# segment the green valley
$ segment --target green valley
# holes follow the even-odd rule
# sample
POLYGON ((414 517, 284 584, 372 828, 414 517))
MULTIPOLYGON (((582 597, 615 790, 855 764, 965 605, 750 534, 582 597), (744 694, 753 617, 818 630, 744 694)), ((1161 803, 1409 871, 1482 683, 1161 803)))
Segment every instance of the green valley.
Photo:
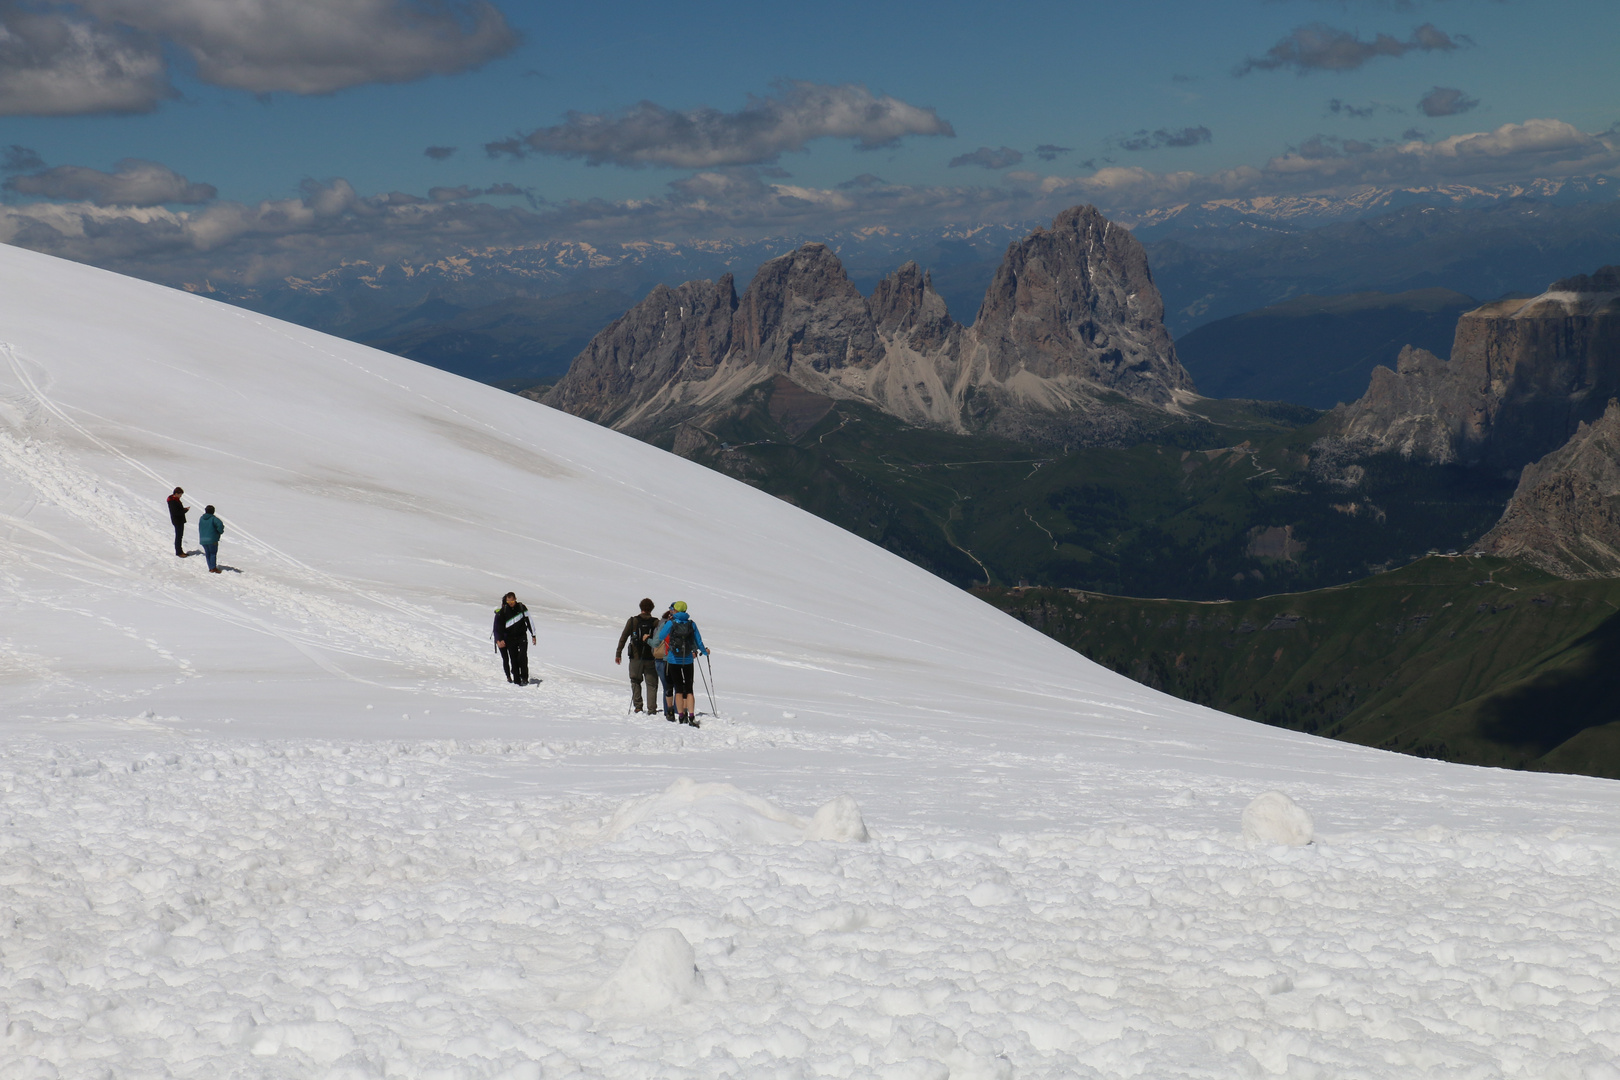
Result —
POLYGON ((1460 549, 1491 526, 1513 489, 1502 476, 1462 468, 1415 465, 1392 454, 1361 461, 1348 473, 1315 450, 1318 414, 1302 407, 1244 401, 1202 401, 1197 415, 1170 420, 1142 409, 1150 440, 1127 448, 1056 448, 915 428, 863 405, 818 398, 781 381, 764 387, 713 428, 682 427, 671 443, 679 453, 744 480, 888 548, 959 585, 1045 585, 1131 595, 1218 599, 1337 584, 1436 551, 1460 549))
POLYGON ((1428 557, 1403 568, 1334 588, 1226 602, 1145 600, 1050 588, 977 588, 975 593, 1028 624, 1126 676, 1178 696, 1266 723, 1385 749, 1474 764, 1620 777, 1620 580, 1564 581, 1517 563, 1485 557, 1428 557))

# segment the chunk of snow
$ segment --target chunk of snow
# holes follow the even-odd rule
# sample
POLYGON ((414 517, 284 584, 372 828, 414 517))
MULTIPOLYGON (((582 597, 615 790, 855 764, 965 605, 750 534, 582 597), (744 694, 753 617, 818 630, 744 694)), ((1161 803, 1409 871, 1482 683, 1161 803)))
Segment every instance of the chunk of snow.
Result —
POLYGON ((1306 846, 1314 841, 1314 823, 1309 813, 1280 791, 1269 791, 1253 800, 1244 811, 1242 817, 1242 829, 1244 837, 1254 843, 1289 846, 1306 846))
POLYGON ((870 837, 857 803, 850 795, 842 794, 820 807, 813 816, 802 837, 807 841, 816 840, 840 842, 866 842, 870 837))
POLYGON ((698 971, 693 948, 681 931, 671 928, 650 930, 638 938, 629 953, 612 976, 585 999, 587 1010, 600 1016, 637 1016, 664 1011, 701 994, 705 987, 698 971))
POLYGON ((267 1025, 254 1029, 249 1039, 249 1051, 256 1056, 273 1056, 291 1050, 296 1050, 318 1062, 334 1062, 356 1048, 356 1042, 352 1031, 342 1023, 312 1021, 308 1022, 267 1025))

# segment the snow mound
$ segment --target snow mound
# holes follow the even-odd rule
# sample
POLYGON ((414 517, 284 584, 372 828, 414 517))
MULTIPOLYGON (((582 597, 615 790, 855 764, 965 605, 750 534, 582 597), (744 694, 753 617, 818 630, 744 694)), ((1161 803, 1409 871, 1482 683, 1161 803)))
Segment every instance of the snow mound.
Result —
POLYGON ((805 841, 866 842, 869 838, 869 834, 857 803, 850 795, 842 794, 825 804, 816 811, 804 833, 805 841))
POLYGON ((1254 799, 1245 809, 1242 816, 1242 829, 1244 837, 1252 843, 1271 845, 1302 846, 1312 844, 1314 837, 1314 823, 1309 813, 1281 791, 1269 791, 1254 799))
POLYGON ((788 844, 809 841, 864 842, 870 837, 857 803, 848 795, 841 795, 819 808, 809 821, 727 783, 700 783, 683 776, 662 793, 622 803, 603 827, 597 838, 608 842, 660 836, 729 844, 788 844))
POLYGON ((750 844, 796 843, 802 839, 806 824, 803 819, 728 783, 700 783, 683 776, 662 793, 624 803, 614 813, 601 833, 601 840, 613 841, 627 838, 629 834, 680 836, 716 841, 750 844))
POLYGON ((259 1026, 253 1031, 249 1039, 249 1052, 255 1056, 274 1056, 295 1050, 319 1063, 332 1063, 354 1051, 357 1045, 352 1031, 341 1023, 312 1021, 259 1026))
POLYGON ((697 968, 693 947, 679 929, 661 928, 646 932, 636 941, 629 954, 610 978, 585 999, 586 1010, 599 1016, 641 1016, 664 1011, 700 995, 706 988, 697 968))

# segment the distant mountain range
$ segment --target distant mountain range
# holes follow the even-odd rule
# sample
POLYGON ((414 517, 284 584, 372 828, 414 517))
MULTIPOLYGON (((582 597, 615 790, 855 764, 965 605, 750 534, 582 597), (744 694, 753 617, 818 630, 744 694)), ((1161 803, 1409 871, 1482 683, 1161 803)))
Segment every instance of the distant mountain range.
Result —
POLYGON ((1413 206, 1458 209, 1480 209, 1515 201, 1568 206, 1615 201, 1620 195, 1620 182, 1604 175, 1555 180, 1547 179, 1492 185, 1457 184, 1410 187, 1364 186, 1334 195, 1272 196, 1210 200, 1161 208, 1124 218, 1145 244, 1172 237, 1193 242, 1202 237, 1215 246, 1227 247, 1247 239, 1253 242, 1270 235, 1308 231, 1339 223, 1376 217, 1413 206))
MULTIPOLYGON (((558 308, 523 311, 520 301, 612 292, 634 299, 659 286, 730 275, 744 285, 763 263, 814 241, 836 253, 855 287, 867 296, 894 267, 915 260, 958 321, 969 321, 1009 246, 1042 222, 1010 222, 909 233, 880 227, 822 236, 796 235, 747 240, 648 241, 604 246, 569 240, 465 250, 430 259, 344 262, 312 276, 238 285, 203 280, 171 284, 341 336, 391 347, 403 324, 410 324, 405 354, 498 384, 511 384, 522 371, 544 371, 552 379, 567 369, 558 357, 583 347, 595 329, 548 327, 558 308), (513 352, 511 340, 497 340, 479 357, 472 338, 450 350, 425 346, 420 306, 433 299, 454 306, 446 321, 483 322, 476 310, 503 303, 499 316, 509 329, 523 322, 543 344, 536 353, 513 352)), ((1341 195, 1206 201, 1119 218, 1146 246, 1171 332, 1179 337, 1206 323, 1300 296, 1444 287, 1487 300, 1513 291, 1535 293, 1573 266, 1613 263, 1620 246, 1620 186, 1605 177, 1488 187, 1364 188, 1341 195)))

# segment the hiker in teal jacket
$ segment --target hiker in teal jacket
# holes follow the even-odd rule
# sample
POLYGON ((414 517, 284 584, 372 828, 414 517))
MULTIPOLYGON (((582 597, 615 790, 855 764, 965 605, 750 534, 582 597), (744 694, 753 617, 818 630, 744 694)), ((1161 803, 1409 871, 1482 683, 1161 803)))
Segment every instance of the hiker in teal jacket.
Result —
POLYGON ((685 601, 673 603, 671 617, 662 623, 652 640, 652 646, 666 645, 667 676, 674 695, 680 723, 698 726, 695 715, 694 676, 694 663, 696 656, 709 654, 696 625, 690 618, 685 601))
POLYGON ((219 540, 225 530, 223 523, 215 514, 215 506, 207 505, 204 514, 198 521, 197 525, 199 540, 207 558, 208 569, 210 573, 220 573, 217 562, 219 540))

